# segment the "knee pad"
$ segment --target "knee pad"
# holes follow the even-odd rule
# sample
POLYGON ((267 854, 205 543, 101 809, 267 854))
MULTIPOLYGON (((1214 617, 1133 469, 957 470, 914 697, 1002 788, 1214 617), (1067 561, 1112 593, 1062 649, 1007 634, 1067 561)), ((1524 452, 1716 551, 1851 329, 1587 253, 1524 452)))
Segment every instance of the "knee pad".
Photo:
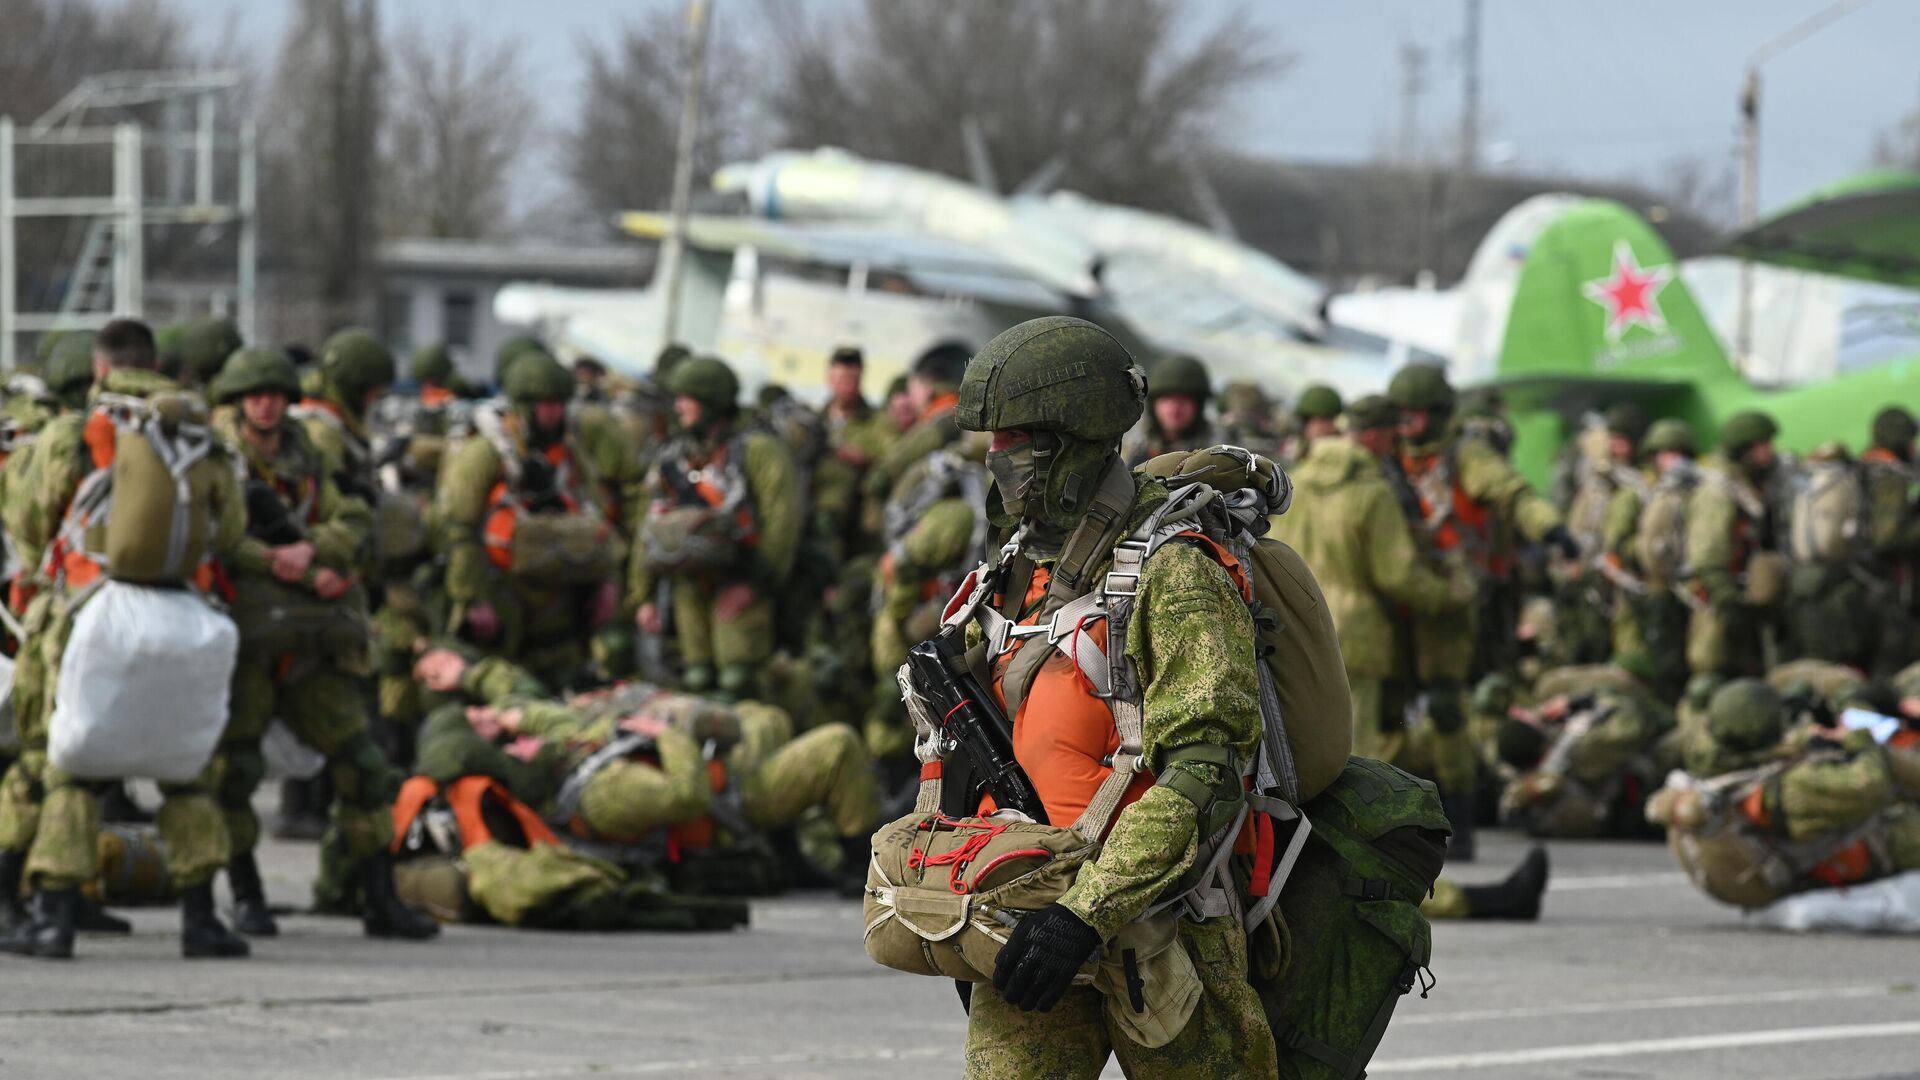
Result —
POLYGON ((362 809, 372 809, 390 805, 398 791, 399 777, 369 732, 362 731, 352 736, 333 757, 329 765, 336 787, 336 796, 343 804, 362 809))

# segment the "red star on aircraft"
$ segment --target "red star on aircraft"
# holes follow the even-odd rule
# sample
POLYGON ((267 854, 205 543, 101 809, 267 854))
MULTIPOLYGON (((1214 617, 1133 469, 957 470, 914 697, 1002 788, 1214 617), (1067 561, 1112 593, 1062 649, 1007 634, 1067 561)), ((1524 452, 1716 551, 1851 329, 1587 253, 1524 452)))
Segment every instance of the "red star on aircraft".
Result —
POLYGON ((1672 278, 1672 268, 1668 266, 1640 267, 1627 241, 1621 240, 1615 244, 1612 276, 1587 282, 1583 286, 1583 295, 1607 309, 1606 335, 1610 341, 1618 341, 1628 328, 1637 324, 1657 333, 1665 328, 1665 319, 1658 302, 1658 293, 1672 278))

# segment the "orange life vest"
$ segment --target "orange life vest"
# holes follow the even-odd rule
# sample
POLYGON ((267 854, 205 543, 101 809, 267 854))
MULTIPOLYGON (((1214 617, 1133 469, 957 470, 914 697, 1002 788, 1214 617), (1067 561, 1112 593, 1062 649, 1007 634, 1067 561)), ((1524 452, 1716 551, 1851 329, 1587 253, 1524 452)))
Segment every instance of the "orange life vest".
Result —
MULTIPOLYGON (((483 544, 489 560, 500 570, 511 570, 513 563, 513 545, 519 522, 529 511, 507 481, 503 479, 496 482, 489 492, 487 513, 483 530, 483 544)), ((539 452, 554 468, 571 472, 571 456, 565 443, 557 443, 539 452)), ((565 514, 583 513, 583 504, 578 491, 564 485, 558 492, 565 514)), ((605 515, 611 524, 611 506, 605 515)))
MULTIPOLYGON (((559 839, 534 810, 514 797, 502 783, 487 776, 463 776, 444 788, 445 799, 458 824, 462 851, 495 838, 485 821, 484 804, 489 798, 507 811, 521 830, 529 847, 538 844, 559 844, 559 839)), ((390 850, 396 854, 402 851, 409 830, 420 815, 443 790, 437 782, 425 776, 413 776, 403 784, 393 809, 394 832, 390 850)))
POLYGON ((455 399, 456 395, 448 388, 436 386, 425 386, 420 390, 419 399, 422 405, 430 409, 444 407, 455 399))
POLYGON ((1426 481, 1436 470, 1445 469, 1450 505, 1432 532, 1434 544, 1441 552, 1461 548, 1480 570, 1494 576, 1503 576, 1510 568, 1510 560, 1496 551, 1493 515, 1490 508, 1470 497, 1461 484, 1449 453, 1417 454, 1402 452, 1401 465, 1418 499, 1421 513, 1428 522, 1435 521, 1439 509, 1426 481))

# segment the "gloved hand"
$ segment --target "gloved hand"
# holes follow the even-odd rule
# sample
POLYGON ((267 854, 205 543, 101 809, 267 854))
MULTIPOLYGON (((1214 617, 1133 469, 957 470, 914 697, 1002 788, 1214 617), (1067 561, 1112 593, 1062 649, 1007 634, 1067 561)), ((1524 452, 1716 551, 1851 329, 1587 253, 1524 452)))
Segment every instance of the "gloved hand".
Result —
POLYGON ((1005 1001, 1025 1011, 1049 1012, 1066 992, 1079 968, 1089 961, 1101 943, 1100 935, 1064 906, 1054 903, 1023 918, 996 958, 993 984, 1005 1001))
POLYGON ((1579 544, 1571 535, 1564 525, 1555 525, 1542 536, 1543 542, 1554 547, 1564 558, 1571 561, 1578 559, 1581 553, 1579 544))

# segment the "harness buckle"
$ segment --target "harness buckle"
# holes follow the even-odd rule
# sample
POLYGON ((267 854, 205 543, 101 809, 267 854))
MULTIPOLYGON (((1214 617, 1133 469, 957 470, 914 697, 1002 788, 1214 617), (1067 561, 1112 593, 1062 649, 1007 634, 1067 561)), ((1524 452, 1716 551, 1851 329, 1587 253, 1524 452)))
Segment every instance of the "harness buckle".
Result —
POLYGON ((1138 570, 1130 571, 1120 571, 1116 570, 1107 572, 1103 586, 1103 593, 1108 596, 1132 598, 1137 596, 1140 574, 1138 570))

